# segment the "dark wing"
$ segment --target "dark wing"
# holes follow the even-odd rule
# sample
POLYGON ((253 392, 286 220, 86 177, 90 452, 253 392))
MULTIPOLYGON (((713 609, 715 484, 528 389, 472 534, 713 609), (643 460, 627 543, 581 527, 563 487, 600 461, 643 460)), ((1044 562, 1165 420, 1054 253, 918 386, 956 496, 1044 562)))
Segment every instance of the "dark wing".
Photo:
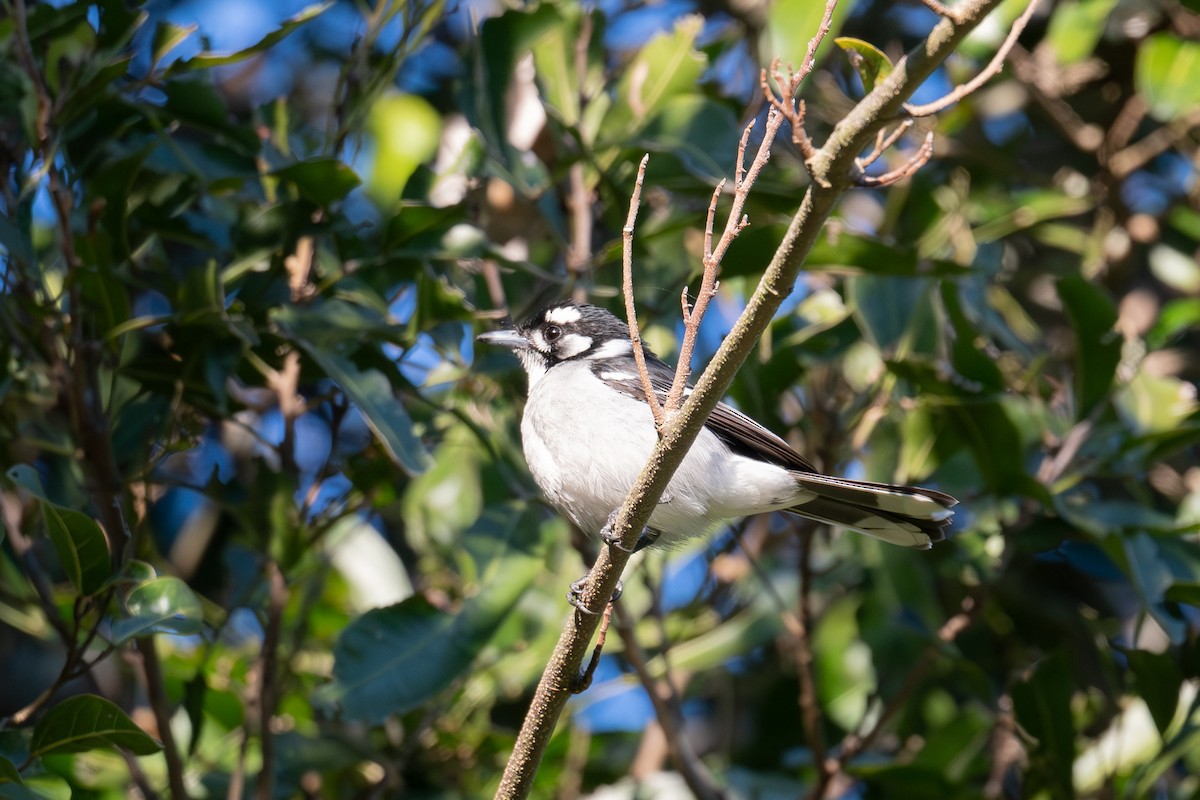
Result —
MULTIPOLYGON (((706 422, 706 427, 735 453, 769 462, 788 469, 804 472, 816 472, 815 467, 778 436, 751 418, 725 403, 719 403, 706 422)), ((592 367, 597 376, 628 396, 641 400, 645 398, 640 378, 635 372, 619 373, 608 370, 604 361, 592 367)), ((652 386, 660 401, 664 403, 674 378, 674 369, 647 353, 646 363, 652 386)), ((685 396, 691 392, 690 386, 685 389, 685 396)))

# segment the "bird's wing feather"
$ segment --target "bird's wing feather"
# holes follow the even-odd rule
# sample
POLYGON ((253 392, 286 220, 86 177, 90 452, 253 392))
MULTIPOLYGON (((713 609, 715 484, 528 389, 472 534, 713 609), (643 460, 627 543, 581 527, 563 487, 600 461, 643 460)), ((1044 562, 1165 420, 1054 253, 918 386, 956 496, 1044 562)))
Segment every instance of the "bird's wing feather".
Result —
MULTIPOLYGON (((803 472, 816 472, 815 467, 778 436, 745 414, 722 402, 717 405, 706 422, 706 427, 735 453, 769 462, 788 469, 803 472)), ((648 353, 646 363, 652 386, 661 403, 665 401, 674 378, 674 369, 648 353)), ((597 367, 597 374, 624 394, 641 400, 645 398, 640 377, 635 373, 612 373, 597 367)), ((690 386, 685 389, 685 396, 691 392, 690 386)))

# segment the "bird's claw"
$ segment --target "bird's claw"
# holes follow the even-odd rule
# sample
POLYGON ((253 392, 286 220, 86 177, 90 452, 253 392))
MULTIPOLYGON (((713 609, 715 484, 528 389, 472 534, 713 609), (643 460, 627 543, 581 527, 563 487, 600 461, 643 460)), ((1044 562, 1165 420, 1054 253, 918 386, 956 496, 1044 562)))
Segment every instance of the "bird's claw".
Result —
MULTIPOLYGON (((583 601, 583 593, 587 584, 587 574, 578 580, 570 584, 569 590, 566 595, 567 602, 580 612, 590 615, 596 615, 596 612, 586 607, 583 601)), ((623 591, 623 585, 621 581, 618 581, 614 592, 608 602, 611 603, 619 599, 623 591)))
POLYGON ((600 537, 605 544, 612 548, 631 554, 635 553, 654 543, 662 533, 648 527, 644 527, 637 541, 632 549, 625 547, 622 543, 622 539, 614 533, 614 529, 619 509, 615 509, 610 515, 600 533, 600 537))

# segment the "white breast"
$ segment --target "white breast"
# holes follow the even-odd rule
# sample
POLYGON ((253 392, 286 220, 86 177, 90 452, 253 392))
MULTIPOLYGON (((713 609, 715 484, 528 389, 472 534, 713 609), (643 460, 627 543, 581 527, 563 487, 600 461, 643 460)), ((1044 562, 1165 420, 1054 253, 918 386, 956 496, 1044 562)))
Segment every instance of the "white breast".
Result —
MULTIPOLYGON (((603 386, 585 363, 562 363, 548 370, 532 387, 521 424, 524 450, 530 472, 548 499, 586 533, 598 534, 612 511, 619 507, 648 459, 657 439, 648 405, 603 386)), ((799 500, 800 492, 786 470, 732 454, 711 432, 704 430, 694 443, 651 519, 650 526, 662 532, 662 543, 705 534, 719 521, 761 511, 784 508, 799 500)))

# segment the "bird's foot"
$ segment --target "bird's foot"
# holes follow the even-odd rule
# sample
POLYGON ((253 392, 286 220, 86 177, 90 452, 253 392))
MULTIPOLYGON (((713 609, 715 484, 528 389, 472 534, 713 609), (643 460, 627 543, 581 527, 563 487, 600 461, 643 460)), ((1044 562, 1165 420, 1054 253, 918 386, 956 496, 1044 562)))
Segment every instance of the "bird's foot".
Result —
POLYGON ((662 533, 648 527, 644 527, 637 541, 632 549, 624 547, 620 537, 616 535, 613 529, 620 509, 614 509, 600 533, 600 537, 604 543, 610 547, 630 554, 635 553, 654 543, 662 533))
MULTIPOLYGON (((587 608, 583 601, 583 593, 586 587, 588 575, 585 575, 578 580, 570 584, 569 590, 566 595, 567 602, 580 612, 590 615, 594 615, 597 613, 587 608)), ((623 585, 619 580, 615 590, 609 601, 611 603, 619 599, 623 591, 623 585)))

